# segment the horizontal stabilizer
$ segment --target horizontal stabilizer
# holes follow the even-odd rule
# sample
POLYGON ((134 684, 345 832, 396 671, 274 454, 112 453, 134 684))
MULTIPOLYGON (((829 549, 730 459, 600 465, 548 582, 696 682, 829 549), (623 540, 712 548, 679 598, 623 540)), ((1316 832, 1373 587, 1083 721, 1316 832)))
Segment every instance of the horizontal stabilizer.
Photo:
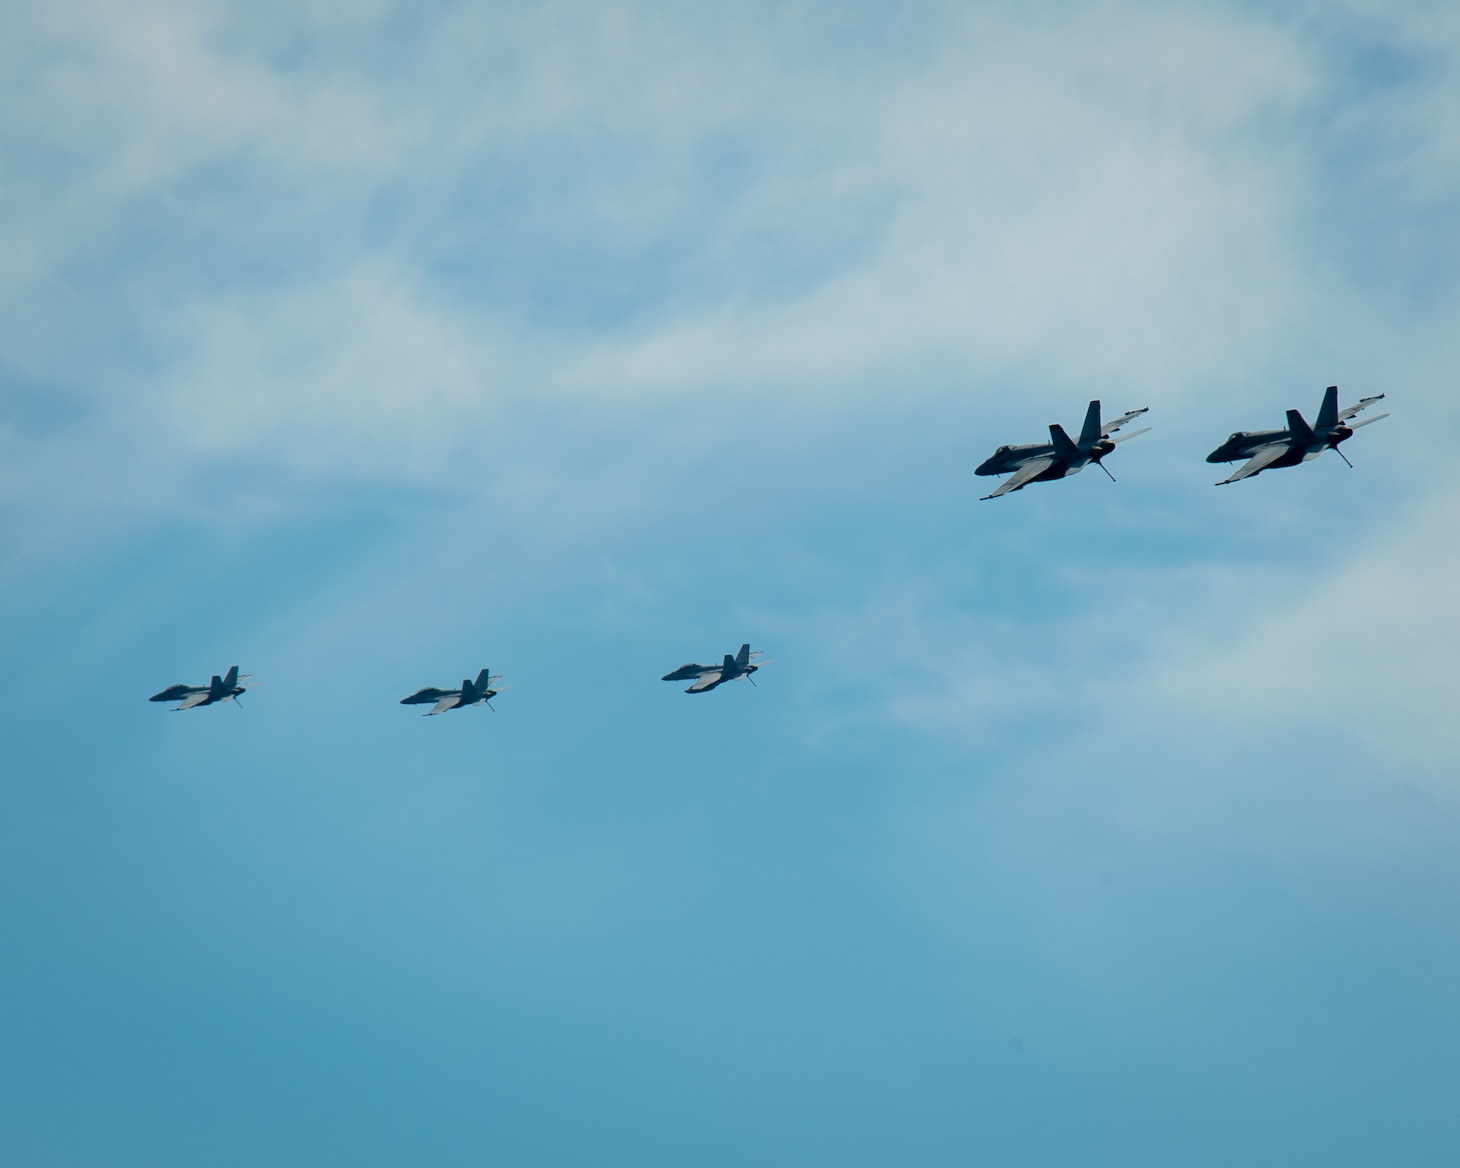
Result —
POLYGON ((1124 434, 1110 440, 1113 443, 1119 443, 1144 434, 1151 431, 1153 427, 1148 426, 1141 429, 1124 434))
POLYGON ((1388 412, 1352 424, 1349 428, 1355 430, 1362 427, 1377 421, 1382 420, 1392 415, 1388 412))

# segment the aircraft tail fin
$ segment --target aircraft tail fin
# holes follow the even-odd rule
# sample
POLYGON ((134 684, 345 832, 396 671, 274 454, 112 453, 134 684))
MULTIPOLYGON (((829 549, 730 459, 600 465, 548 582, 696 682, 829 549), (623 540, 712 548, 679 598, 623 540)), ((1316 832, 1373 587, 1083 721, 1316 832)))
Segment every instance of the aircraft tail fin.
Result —
POLYGON ((225 676, 212 675, 209 686, 209 699, 214 702, 231 696, 237 685, 238 679, 239 667, 235 665, 229 670, 225 676))
POLYGON ((1100 400, 1093 400, 1089 404, 1084 422, 1080 434, 1078 445, 1080 450, 1088 450, 1102 437, 1101 404, 1100 400))
POLYGON ((1325 433, 1333 429, 1338 424, 1338 386, 1330 386, 1326 389, 1313 429, 1319 433, 1325 433))
POLYGON ((479 673, 474 684, 477 691, 484 691, 489 688, 490 676, 488 668, 483 668, 479 673))
POLYGON ((749 665, 750 651, 750 647, 748 643, 744 643, 741 647, 734 660, 736 668, 743 671, 749 665))
POLYGON ((1062 458, 1069 459, 1075 457, 1079 454, 1079 450, 1062 426, 1056 423, 1049 426, 1051 442, 1057 455, 1062 458))
POLYGON ((722 666, 722 674, 731 674, 736 670, 735 659, 731 654, 725 654, 722 666))
POLYGON ((1310 442, 1315 439, 1315 432, 1302 416, 1301 412, 1295 409, 1290 409, 1286 413, 1290 434, 1295 441, 1310 442))

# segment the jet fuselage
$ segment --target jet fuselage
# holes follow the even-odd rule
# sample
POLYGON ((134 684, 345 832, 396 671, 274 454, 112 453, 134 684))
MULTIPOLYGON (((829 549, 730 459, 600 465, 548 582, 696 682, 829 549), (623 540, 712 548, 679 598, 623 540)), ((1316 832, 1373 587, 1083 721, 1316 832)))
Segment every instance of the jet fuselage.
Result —
POLYGON ((974 474, 984 476, 1002 475, 1017 471, 1021 466, 1034 459, 1052 458, 1056 460, 1050 468, 1029 481, 1033 482, 1052 481, 1077 473, 1092 461, 1103 457, 1114 449, 1115 443, 1103 438, 1093 446, 1088 453, 1082 452, 1073 457, 1061 456, 1051 443, 1001 446, 990 457, 977 467, 974 474))
POLYGON ((1350 426, 1338 424, 1327 435, 1315 434, 1313 439, 1305 443, 1296 439, 1288 429, 1233 433, 1228 440, 1206 457, 1207 463, 1225 463, 1248 459, 1262 448, 1281 442, 1291 443, 1293 448, 1286 454, 1269 464, 1265 469, 1294 466, 1342 443, 1354 435, 1350 426))

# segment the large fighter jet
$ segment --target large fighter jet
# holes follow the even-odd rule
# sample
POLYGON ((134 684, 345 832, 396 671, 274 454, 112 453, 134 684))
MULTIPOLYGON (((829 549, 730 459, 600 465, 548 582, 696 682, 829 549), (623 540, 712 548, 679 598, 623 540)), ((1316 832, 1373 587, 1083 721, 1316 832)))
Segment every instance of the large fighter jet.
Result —
POLYGON ((1314 424, 1310 427, 1298 409, 1287 410, 1288 429, 1233 433, 1226 442, 1207 457, 1208 463, 1248 460, 1238 471, 1215 485, 1224 485, 1250 477, 1269 469, 1291 466, 1314 459, 1331 447, 1352 468, 1351 463, 1337 447, 1358 428, 1390 416, 1387 412, 1350 426, 1345 422, 1386 395, 1381 394, 1361 399, 1358 403, 1342 410, 1338 409, 1338 386, 1328 386, 1314 424))
POLYGON ((241 684, 253 675, 240 675, 236 664, 222 678, 214 674, 207 686, 190 686, 182 683, 171 686, 147 699, 153 702, 180 701, 179 705, 175 707, 174 712, 227 701, 234 701, 248 688, 241 684))
POLYGON ((492 686, 501 679, 500 675, 490 675, 488 670, 484 668, 479 673, 475 681, 464 679, 460 688, 453 690, 426 687, 401 700, 400 704, 422 704, 433 703, 433 707, 425 716, 437 715, 452 709, 484 704, 491 710, 490 701, 500 691, 492 686))
POLYGON ((1114 476, 1103 465, 1102 459, 1114 450, 1116 444, 1149 431, 1149 426, 1112 440, 1109 436, 1148 411, 1148 407, 1134 410, 1102 425, 1100 400, 1090 401, 1078 442, 1072 440, 1059 424, 1049 425, 1051 442, 998 447, 994 454, 976 469, 976 475, 1013 474, 985 499, 995 498, 1020 489, 1032 482, 1049 481, 1075 474, 1091 463, 1098 465, 1114 480, 1114 476))
POLYGON ((666 675, 660 680, 669 681, 680 681, 694 679, 693 684, 686 689, 687 693, 704 693, 726 682, 747 679, 754 683, 751 675, 770 661, 755 661, 763 656, 762 652, 751 653, 749 643, 742 645, 737 655, 726 654, 721 665, 705 665, 688 663, 666 675))

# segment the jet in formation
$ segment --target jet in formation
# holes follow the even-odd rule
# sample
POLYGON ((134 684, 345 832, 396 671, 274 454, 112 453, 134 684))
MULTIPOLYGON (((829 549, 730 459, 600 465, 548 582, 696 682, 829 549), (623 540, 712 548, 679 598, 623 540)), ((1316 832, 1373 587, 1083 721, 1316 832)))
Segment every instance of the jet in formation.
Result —
POLYGON ((240 675, 236 664, 223 677, 213 675, 209 684, 205 686, 173 685, 149 698, 153 702, 180 701, 179 705, 174 708, 174 712, 233 700, 241 707, 235 700, 249 688, 242 685, 253 675, 240 675))
POLYGON ((1226 442, 1207 457, 1207 463, 1231 462, 1243 459, 1248 460, 1236 472, 1216 485, 1232 483, 1274 468, 1293 466, 1316 458, 1330 447, 1352 468, 1351 463, 1337 446, 1352 436, 1355 429, 1390 416, 1387 412, 1350 426, 1346 421, 1383 398, 1384 394, 1363 398, 1357 403, 1342 410, 1338 406, 1338 386, 1329 386, 1326 390, 1314 424, 1310 426, 1297 409, 1289 409, 1286 413, 1288 425, 1287 429, 1233 433, 1226 442))
POLYGON ((501 690, 492 687, 501 679, 500 675, 490 675, 486 668, 480 671, 475 681, 464 679, 460 688, 451 690, 426 687, 401 700, 400 704, 415 705, 432 703, 433 707, 425 716, 437 715, 452 709, 485 704, 491 709, 490 700, 501 690))
POLYGON ((754 684, 752 674, 771 661, 756 661, 763 656, 763 652, 751 653, 749 643, 742 645, 737 655, 726 654, 722 664, 717 665, 685 664, 663 677, 662 681, 683 681, 693 679, 693 683, 684 692, 691 693, 707 692, 726 682, 748 679, 754 684))
POLYGON ((999 447, 994 454, 977 468, 975 474, 984 476, 1014 473, 985 499, 995 498, 1021 489, 1032 482, 1052 481, 1075 474, 1091 463, 1099 465, 1114 482, 1114 477, 1101 461, 1115 449, 1116 444, 1149 431, 1149 426, 1112 440, 1109 436, 1147 412, 1148 408, 1134 410, 1102 425, 1100 400, 1090 401, 1078 441, 1073 441, 1059 424, 1049 425, 1050 442, 999 447))

